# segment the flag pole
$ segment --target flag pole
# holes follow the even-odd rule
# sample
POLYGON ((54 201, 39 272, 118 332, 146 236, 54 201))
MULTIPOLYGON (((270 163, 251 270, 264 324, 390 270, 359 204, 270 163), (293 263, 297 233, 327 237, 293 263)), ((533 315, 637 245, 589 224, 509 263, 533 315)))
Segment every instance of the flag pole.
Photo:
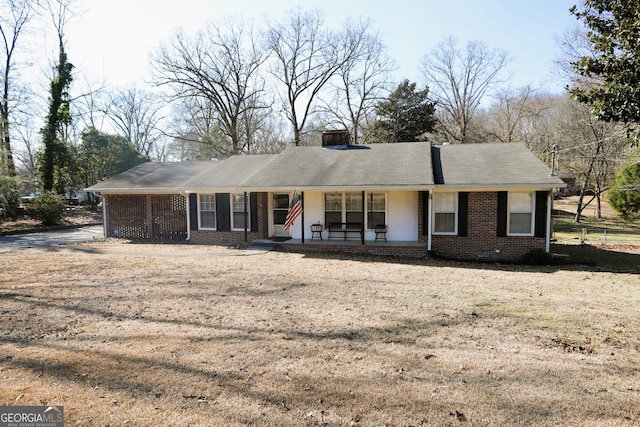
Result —
POLYGON ((301 218, 301 243, 304 244, 304 193, 305 192, 301 191, 301 203, 302 207, 301 218))

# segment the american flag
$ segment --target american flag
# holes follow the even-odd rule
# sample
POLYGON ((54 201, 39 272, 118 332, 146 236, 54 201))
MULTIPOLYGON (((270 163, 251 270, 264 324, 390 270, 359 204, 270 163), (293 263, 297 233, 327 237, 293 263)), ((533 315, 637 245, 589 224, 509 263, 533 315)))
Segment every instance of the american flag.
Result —
POLYGON ((287 214, 284 225, 285 230, 289 229, 293 224, 295 220, 300 214, 302 211, 302 204, 301 199, 295 192, 289 208, 287 214))

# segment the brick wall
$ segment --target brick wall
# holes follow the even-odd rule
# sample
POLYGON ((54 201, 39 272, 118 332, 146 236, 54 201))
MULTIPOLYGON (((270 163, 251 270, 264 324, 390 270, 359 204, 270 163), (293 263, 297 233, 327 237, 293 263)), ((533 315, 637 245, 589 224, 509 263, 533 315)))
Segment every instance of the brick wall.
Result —
POLYGON ((499 261, 516 260, 533 249, 545 249, 545 238, 515 236, 497 237, 497 192, 470 192, 469 196, 468 213, 468 232, 466 237, 452 236, 443 236, 433 235, 432 240, 432 251, 440 255, 453 258, 470 260, 475 259, 494 260, 499 261))
POLYGON ((251 242, 252 240, 265 239, 269 237, 268 197, 268 193, 258 193, 257 199, 258 201, 258 230, 255 232, 247 231, 245 240, 245 230, 233 231, 197 230, 191 230, 191 234, 190 242, 196 244, 210 244, 236 246, 251 242))
POLYGON ((187 223, 186 200, 184 196, 177 194, 167 194, 165 195, 105 195, 104 202, 106 213, 106 235, 110 237, 118 237, 132 239, 148 239, 168 241, 178 241, 185 240, 187 236, 187 223))

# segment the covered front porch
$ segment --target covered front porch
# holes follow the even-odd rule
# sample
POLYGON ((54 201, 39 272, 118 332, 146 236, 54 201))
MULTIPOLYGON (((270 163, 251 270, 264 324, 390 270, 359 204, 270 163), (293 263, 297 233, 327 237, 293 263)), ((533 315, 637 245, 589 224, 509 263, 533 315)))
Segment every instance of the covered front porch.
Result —
POLYGON ((278 249, 286 252, 305 253, 311 252, 320 253, 340 253, 360 255, 391 256, 407 258, 424 258, 428 257, 428 249, 426 243, 413 242, 392 241, 366 241, 364 246, 360 240, 350 239, 345 240, 341 239, 325 239, 325 240, 313 239, 292 239, 277 241, 280 239, 266 239, 252 242, 252 245, 258 245, 261 243, 274 245, 276 243, 278 249))

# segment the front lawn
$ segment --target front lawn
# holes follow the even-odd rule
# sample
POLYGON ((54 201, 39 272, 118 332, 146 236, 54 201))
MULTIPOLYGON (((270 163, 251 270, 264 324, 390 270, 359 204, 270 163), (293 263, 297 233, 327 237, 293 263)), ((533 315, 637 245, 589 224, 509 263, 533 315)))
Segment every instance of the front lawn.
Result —
POLYGON ((536 267, 377 258, 308 255, 273 252, 256 255, 234 249, 207 246, 130 244, 112 240, 0 253, 0 262, 7 267, 0 272, 2 334, 0 338, 0 405, 64 405, 66 425, 81 426, 420 426, 466 425, 475 426, 630 426, 640 424, 640 283, 637 270, 616 273, 615 265, 536 267))

